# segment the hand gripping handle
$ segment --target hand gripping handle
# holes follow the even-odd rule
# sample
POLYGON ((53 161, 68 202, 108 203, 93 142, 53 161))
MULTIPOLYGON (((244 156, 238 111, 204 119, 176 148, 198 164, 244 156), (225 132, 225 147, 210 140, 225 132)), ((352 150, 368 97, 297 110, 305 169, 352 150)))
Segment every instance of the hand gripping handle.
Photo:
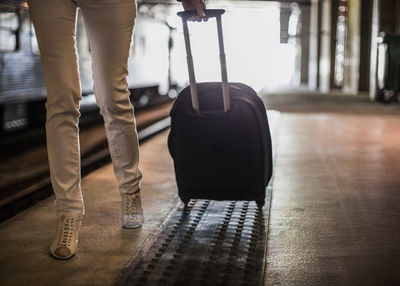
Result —
MULTIPOLYGON (((204 18, 209 18, 216 17, 220 16, 225 13, 225 10, 223 9, 206 9, 204 11, 206 15, 204 18)), ((182 11, 177 13, 177 15, 186 20, 191 17, 194 16, 198 16, 198 14, 196 10, 190 10, 186 11, 182 11)))
MULTIPOLYGON (((230 107, 229 86, 227 76, 226 58, 224 48, 222 28, 221 15, 225 13, 225 10, 221 9, 206 9, 204 11, 207 17, 216 17, 217 25, 218 36, 220 55, 222 86, 223 99, 224 107, 224 111, 227 112, 230 107)), ((189 18, 195 15, 198 15, 196 11, 185 11, 183 12, 178 12, 178 14, 182 19, 185 42, 187 57, 187 62, 189 75, 191 95, 193 109, 197 112, 199 112, 199 104, 196 81, 195 76, 193 62, 193 58, 191 52, 191 48, 187 22, 188 18, 189 18)))

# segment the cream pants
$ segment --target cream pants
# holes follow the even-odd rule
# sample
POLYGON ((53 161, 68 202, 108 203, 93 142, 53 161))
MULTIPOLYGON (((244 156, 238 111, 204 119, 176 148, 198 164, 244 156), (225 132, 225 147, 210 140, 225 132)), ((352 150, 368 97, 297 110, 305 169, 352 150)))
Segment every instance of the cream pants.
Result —
POLYGON ((84 208, 81 187, 79 133, 78 122, 81 93, 75 35, 77 8, 81 9, 90 42, 93 67, 94 91, 99 108, 104 120, 107 137, 115 174, 118 181, 121 194, 138 191, 142 175, 138 166, 139 153, 135 119, 132 106, 129 100, 126 77, 128 73, 127 65, 131 40, 136 14, 136 0, 29 0, 29 6, 31 18, 35 28, 45 73, 47 96, 46 108, 47 112, 46 127, 47 147, 52 185, 56 196, 55 205, 57 214, 84 214, 84 208))

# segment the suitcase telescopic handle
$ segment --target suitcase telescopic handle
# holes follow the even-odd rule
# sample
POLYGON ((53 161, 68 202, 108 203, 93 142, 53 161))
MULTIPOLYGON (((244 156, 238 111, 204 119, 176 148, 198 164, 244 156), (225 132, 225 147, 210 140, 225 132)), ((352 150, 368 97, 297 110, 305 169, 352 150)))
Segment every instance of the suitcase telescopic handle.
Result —
MULTIPOLYGON (((225 13, 225 10, 221 9, 206 9, 204 11, 207 18, 214 17, 216 18, 217 26, 219 47, 220 53, 221 76, 222 80, 222 91, 223 95, 224 111, 227 112, 230 108, 229 86, 228 82, 227 73, 226 58, 224 48, 222 26, 221 19, 221 15, 225 13)), ((190 38, 188 28, 187 20, 194 15, 198 15, 196 10, 191 11, 186 11, 178 12, 178 16, 182 18, 185 42, 187 57, 187 63, 190 83, 190 87, 192 103, 193 109, 199 113, 199 104, 197 88, 192 55, 191 51, 190 38)))

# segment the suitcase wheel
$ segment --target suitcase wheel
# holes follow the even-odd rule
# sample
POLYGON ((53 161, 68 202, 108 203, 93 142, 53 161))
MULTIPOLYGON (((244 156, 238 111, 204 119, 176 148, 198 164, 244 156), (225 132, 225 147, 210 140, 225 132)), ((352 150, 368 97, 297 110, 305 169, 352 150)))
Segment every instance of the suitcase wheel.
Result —
POLYGON ((264 206, 265 202, 264 198, 263 200, 257 200, 256 203, 258 208, 262 208, 264 206))
POLYGON ((181 198, 181 200, 186 208, 186 206, 187 206, 190 200, 190 198, 181 198))

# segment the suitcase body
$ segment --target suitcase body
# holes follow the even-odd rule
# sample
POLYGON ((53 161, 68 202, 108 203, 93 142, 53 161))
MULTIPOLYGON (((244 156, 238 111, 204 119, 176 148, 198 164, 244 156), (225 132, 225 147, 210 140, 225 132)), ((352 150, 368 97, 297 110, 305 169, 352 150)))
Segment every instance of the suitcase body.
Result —
POLYGON ((272 158, 271 141, 266 111, 263 103, 252 88, 240 83, 229 83, 231 106, 228 112, 223 111, 221 83, 199 83, 197 86, 201 113, 196 113, 192 107, 189 88, 184 89, 179 95, 171 111, 171 128, 168 140, 169 151, 174 160, 175 173, 180 197, 185 204, 191 199, 238 200, 255 200, 259 206, 264 205, 265 195, 265 189, 272 175, 272 158))
POLYGON ((196 84, 187 21, 192 15, 197 15, 196 11, 179 12, 178 15, 182 17, 185 40, 190 86, 181 91, 177 98, 171 111, 171 128, 168 140, 169 151, 174 161, 175 173, 180 197, 185 204, 191 199, 238 200, 255 200, 260 208, 264 204, 266 188, 272 174, 272 151, 270 134, 266 111, 263 103, 254 90, 248 86, 240 83, 228 83, 222 31, 221 16, 225 10, 205 10, 207 17, 216 17, 220 52, 222 82, 210 82, 196 84))

